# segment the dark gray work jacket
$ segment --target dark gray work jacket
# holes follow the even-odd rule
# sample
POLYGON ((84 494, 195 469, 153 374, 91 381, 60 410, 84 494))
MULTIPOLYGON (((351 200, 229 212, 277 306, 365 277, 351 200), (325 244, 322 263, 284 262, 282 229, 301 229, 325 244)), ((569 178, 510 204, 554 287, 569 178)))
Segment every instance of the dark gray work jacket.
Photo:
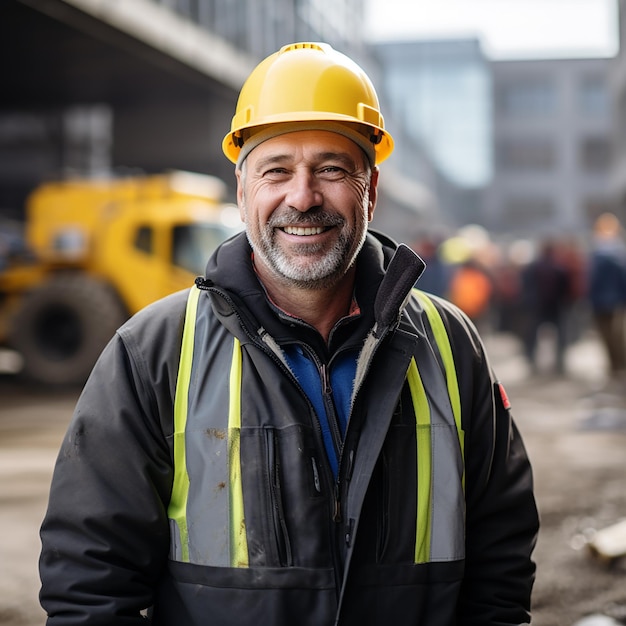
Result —
POLYGON ((83 393, 57 463, 48 513, 42 529, 42 603, 49 613, 49 624, 136 624, 139 609, 149 606, 154 625, 397 625, 428 626, 528 624, 534 567, 530 557, 538 528, 530 466, 499 384, 494 378, 475 330, 464 316, 447 302, 414 292, 413 253, 370 235, 359 259, 355 297, 362 310, 357 318, 341 321, 325 347, 310 327, 273 309, 255 279, 245 238, 238 237, 218 249, 198 287, 155 304, 125 325, 103 355, 83 393), (282 356, 281 347, 296 342, 313 348, 326 369, 343 350, 359 348, 360 354, 337 480, 330 469, 314 409, 282 356), (69 490, 82 504, 68 511, 69 490), (114 457, 117 481, 106 480, 114 457), (85 459, 82 473, 76 472, 77 459, 85 459))

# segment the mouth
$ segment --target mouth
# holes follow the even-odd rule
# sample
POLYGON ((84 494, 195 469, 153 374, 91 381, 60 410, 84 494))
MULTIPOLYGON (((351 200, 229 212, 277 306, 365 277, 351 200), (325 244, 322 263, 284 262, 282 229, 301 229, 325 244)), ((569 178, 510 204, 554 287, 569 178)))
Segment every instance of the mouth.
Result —
POLYGON ((310 226, 305 227, 299 226, 286 226, 280 229, 288 235, 305 236, 310 236, 322 234, 324 232, 329 229, 329 227, 315 226, 310 226))

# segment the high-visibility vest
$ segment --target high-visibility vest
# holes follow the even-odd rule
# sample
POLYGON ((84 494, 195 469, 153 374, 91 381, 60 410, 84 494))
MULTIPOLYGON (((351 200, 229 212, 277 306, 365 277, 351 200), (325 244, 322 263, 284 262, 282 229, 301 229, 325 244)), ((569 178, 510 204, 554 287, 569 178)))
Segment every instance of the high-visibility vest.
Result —
MULTIPOLYGON (((178 561, 225 567, 248 567, 249 562, 240 455, 242 363, 242 349, 239 340, 228 333, 212 315, 215 327, 206 324, 207 317, 197 322, 199 289, 193 286, 188 297, 176 389, 174 413, 174 482, 168 511, 171 533, 170 558, 178 561), (194 388, 207 384, 194 369, 194 361, 209 358, 230 366, 211 369, 210 394, 205 393, 201 408, 194 388), (207 341, 215 331, 227 334, 230 341, 216 340, 212 347, 220 355, 206 356, 207 341)), ((464 557, 464 435, 461 422, 461 407, 457 377, 449 339, 441 317, 431 298, 419 290, 413 290, 426 314, 433 339, 444 367, 447 407, 443 401, 429 402, 416 357, 412 358, 406 375, 416 419, 417 473, 417 505, 415 547, 415 563, 457 560, 464 557), (456 431, 458 437, 440 436, 440 432, 456 431)))

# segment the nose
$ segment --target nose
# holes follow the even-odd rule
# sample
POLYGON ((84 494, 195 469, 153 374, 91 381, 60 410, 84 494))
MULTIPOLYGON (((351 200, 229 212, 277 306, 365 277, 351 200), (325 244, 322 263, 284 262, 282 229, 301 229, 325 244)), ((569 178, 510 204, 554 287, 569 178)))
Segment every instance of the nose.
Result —
POLYGON ((303 213, 315 208, 319 208, 322 204, 322 195, 319 189, 314 175, 308 171, 300 170, 294 173, 289 183, 285 199, 286 204, 290 207, 303 213))

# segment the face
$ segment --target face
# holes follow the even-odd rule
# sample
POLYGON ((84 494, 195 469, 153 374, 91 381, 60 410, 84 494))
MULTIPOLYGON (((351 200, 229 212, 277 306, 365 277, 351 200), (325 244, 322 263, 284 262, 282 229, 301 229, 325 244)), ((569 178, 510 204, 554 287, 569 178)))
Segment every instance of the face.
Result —
POLYGON ((372 171, 362 150, 348 138, 328 131, 299 131, 275 137, 260 144, 248 156, 241 171, 237 172, 239 205, 249 240, 255 254, 255 263, 263 278, 267 276, 282 283, 309 289, 321 289, 336 285, 352 267, 365 238, 368 222, 372 219, 376 198, 377 170, 372 171))

